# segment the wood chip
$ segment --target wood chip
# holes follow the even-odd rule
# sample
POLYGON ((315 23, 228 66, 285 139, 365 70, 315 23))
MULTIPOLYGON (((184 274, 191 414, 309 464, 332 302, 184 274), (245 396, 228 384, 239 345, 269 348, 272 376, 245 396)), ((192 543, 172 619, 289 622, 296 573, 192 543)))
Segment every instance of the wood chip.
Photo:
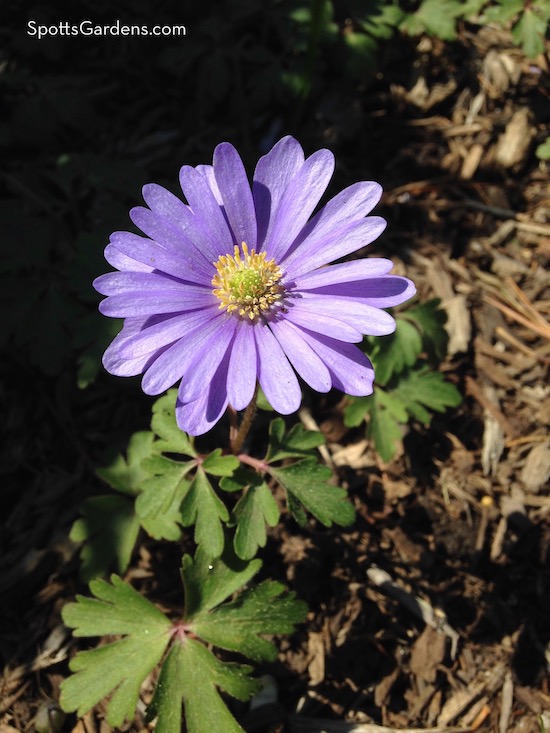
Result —
POLYGON ((449 357, 459 353, 464 353, 468 351, 471 339, 471 324, 470 311, 468 306, 466 297, 461 294, 456 294, 442 302, 442 306, 447 314, 447 321, 445 328, 449 336, 448 351, 449 357))
POLYGON ((414 644, 411 651, 410 666, 411 672, 426 682, 433 683, 436 681, 437 671, 445 656, 447 644, 446 637, 428 625, 427 625, 414 644))
POLYGON ((311 686, 315 686, 323 681, 325 677, 325 649, 322 632, 310 632, 308 636, 308 654, 312 658, 308 666, 308 671, 310 679, 309 682, 311 686))
POLYGON ((378 725, 370 723, 358 723, 343 721, 339 721, 317 718, 310 718, 297 715, 290 716, 289 725, 291 733, 468 733, 469 728, 459 727, 451 727, 413 728, 396 728, 378 725))
POLYGON ((438 725, 446 725, 454 720, 460 715, 474 702, 484 693, 492 694, 499 688, 506 671, 506 666, 502 663, 498 663, 488 672, 482 672, 475 681, 470 684, 467 689, 460 689, 449 698, 443 707, 442 711, 437 720, 438 725))
POLYGON ((501 708, 499 720, 499 733, 507 733, 512 710, 513 700, 513 682, 511 673, 509 670, 506 675, 502 689, 501 700, 501 708))
POLYGON ((535 129, 530 120, 530 112, 528 108, 524 107, 515 112, 498 141, 495 153, 496 161, 506 169, 519 170, 523 165, 533 138, 535 134, 535 129))
POLYGON ((533 493, 537 493, 543 488, 548 487, 548 482, 550 478, 550 441, 535 446, 529 453, 526 461, 521 473, 520 478, 527 490, 533 493))

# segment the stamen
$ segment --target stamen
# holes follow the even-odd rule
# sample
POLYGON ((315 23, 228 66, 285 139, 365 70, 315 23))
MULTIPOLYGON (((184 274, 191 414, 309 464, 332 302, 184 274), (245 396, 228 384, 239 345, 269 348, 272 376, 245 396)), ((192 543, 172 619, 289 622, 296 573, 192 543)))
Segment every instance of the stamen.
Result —
POLYGON ((280 305, 285 292, 283 287, 279 284, 282 274, 280 269, 273 259, 267 261, 265 252, 257 254, 253 248, 249 253, 247 244, 243 242, 241 246, 235 245, 233 255, 222 255, 215 264, 217 273, 212 280, 213 292, 220 301, 220 309, 224 308, 229 312, 236 312, 239 316, 248 318, 252 321, 260 316, 265 315, 280 305))

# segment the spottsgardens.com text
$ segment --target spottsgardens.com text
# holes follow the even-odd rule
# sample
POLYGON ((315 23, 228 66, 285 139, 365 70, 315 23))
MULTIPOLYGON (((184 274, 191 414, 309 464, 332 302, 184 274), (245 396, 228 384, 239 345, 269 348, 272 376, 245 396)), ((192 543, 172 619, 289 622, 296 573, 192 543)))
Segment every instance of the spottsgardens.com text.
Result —
POLYGON ((49 36, 176 36, 183 36, 187 35, 186 25, 130 25, 122 23, 118 20, 111 24, 100 24, 94 23, 90 20, 84 20, 77 24, 64 21, 49 25, 40 24, 34 20, 29 20, 27 24, 27 34, 40 40, 49 36))

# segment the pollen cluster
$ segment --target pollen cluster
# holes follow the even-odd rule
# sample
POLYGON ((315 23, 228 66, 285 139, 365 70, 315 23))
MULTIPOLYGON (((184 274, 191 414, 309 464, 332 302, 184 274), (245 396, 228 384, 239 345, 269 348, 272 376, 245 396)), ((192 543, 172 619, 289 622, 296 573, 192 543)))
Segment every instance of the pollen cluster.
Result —
POLYGON ((250 252, 244 241, 241 246, 235 245, 233 255, 222 255, 215 264, 217 273, 212 280, 213 292, 220 301, 220 309, 225 309, 229 312, 236 312, 240 316, 253 320, 270 312, 280 304, 284 293, 284 288, 279 284, 282 277, 281 270, 273 259, 267 261, 265 252, 257 254, 253 248, 250 252))

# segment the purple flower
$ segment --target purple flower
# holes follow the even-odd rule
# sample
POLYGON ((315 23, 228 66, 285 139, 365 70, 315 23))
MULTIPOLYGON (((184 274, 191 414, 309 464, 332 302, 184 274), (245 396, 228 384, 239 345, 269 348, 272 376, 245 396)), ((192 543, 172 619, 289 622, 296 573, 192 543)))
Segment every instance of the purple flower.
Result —
POLYGON ((143 392, 156 396, 180 381, 176 411, 178 426, 194 436, 210 430, 230 404, 239 411, 252 401, 257 379, 273 409, 289 415, 300 407, 301 392, 296 373, 317 392, 328 392, 332 386, 355 396, 371 394, 374 375, 371 363, 355 344, 365 335, 384 335, 395 331, 395 320, 382 309, 400 304, 415 294, 415 287, 408 279, 388 274, 393 267, 389 259, 374 258, 324 266, 369 244, 381 234, 386 222, 378 216, 366 217, 380 199, 381 187, 375 182, 359 182, 343 190, 310 218, 334 173, 334 155, 323 148, 305 160, 302 148, 293 137, 284 137, 258 162, 251 188, 238 152, 228 142, 217 145, 212 166, 182 167, 179 180, 188 204, 155 183, 144 186, 143 195, 148 208, 136 207, 130 213, 132 221, 146 236, 115 231, 105 251, 106 260, 118 270, 95 279, 94 287, 107 298, 99 305, 103 315, 125 319, 123 329, 105 352, 103 363, 108 372, 121 376, 143 375, 143 392))

